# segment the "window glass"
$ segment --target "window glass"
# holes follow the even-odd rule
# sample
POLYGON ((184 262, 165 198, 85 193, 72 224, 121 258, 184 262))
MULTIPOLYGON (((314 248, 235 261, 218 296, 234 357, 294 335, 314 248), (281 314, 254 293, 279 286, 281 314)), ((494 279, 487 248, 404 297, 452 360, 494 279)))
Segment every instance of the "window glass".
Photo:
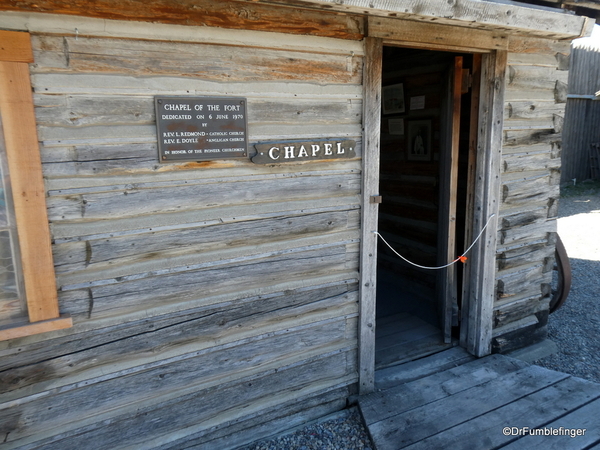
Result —
POLYGON ((10 178, 7 165, 4 136, 2 129, 2 123, 0 119, 0 326, 5 321, 26 316, 26 306, 19 262, 18 240, 10 187, 10 178))

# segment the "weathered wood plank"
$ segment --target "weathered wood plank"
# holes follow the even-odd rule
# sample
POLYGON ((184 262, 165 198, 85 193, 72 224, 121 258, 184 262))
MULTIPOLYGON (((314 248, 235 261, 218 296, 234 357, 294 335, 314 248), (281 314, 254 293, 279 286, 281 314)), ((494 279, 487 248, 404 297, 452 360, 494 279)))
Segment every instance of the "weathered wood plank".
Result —
POLYGON ((568 80, 568 72, 562 71, 557 71, 555 67, 524 66, 518 65, 508 65, 507 84, 507 94, 512 91, 523 90, 531 90, 535 91, 544 90, 554 90, 556 86, 556 82, 559 81, 566 84, 568 80))
POLYGON ((260 440, 278 436, 298 426, 303 426, 308 422, 322 418, 342 410, 346 407, 346 399, 355 392, 353 385, 333 390, 330 389, 319 391, 299 401, 295 399, 277 407, 264 408, 259 416, 249 410, 246 418, 229 421, 214 427, 209 430, 207 429, 181 437, 181 431, 175 432, 171 436, 167 435, 160 439, 165 443, 154 450, 200 450, 231 449, 260 440))
POLYGON ((371 392, 374 388, 375 374, 375 320, 376 292, 377 238, 373 231, 377 231, 378 209, 378 204, 370 201, 371 196, 379 195, 380 134, 381 122, 381 89, 383 44, 381 39, 373 38, 367 38, 365 48, 364 85, 364 147, 362 186, 360 274, 359 373, 359 392, 363 394, 371 392))
POLYGON ((550 129, 554 129, 554 124, 553 120, 555 115, 564 116, 565 112, 565 105, 557 103, 553 101, 529 100, 523 101, 512 101, 506 102, 504 109, 504 128, 517 129, 518 124, 524 124, 520 126, 525 126, 529 121, 533 122, 535 126, 540 126, 545 125, 550 129))
POLYGON ((516 179, 503 182, 502 187, 502 200, 506 205, 510 207, 538 201, 543 198, 554 197, 558 197, 559 191, 558 186, 552 186, 550 183, 550 176, 548 175, 528 180, 520 180, 516 179))
POLYGON ((542 311, 547 311, 550 299, 549 297, 541 298, 538 294, 538 296, 531 297, 507 303, 503 303, 494 307, 494 327, 498 328, 506 326, 511 323, 515 323, 524 317, 529 317, 542 311))
POLYGON ((532 345, 538 343, 547 338, 548 334, 547 325, 548 311, 540 311, 539 313, 505 325, 494 329, 494 335, 492 341, 492 348, 495 353, 505 353, 532 345))
POLYGON ((535 391, 555 383, 569 376, 535 366, 530 367, 494 379, 485 383, 430 404, 424 405, 373 424, 369 427, 370 431, 379 450, 388 450, 402 448, 445 430, 464 421, 471 419, 517 400, 535 391), (448 411, 454 412, 449 416, 448 411))
MULTIPOLYGON (((519 428, 527 427, 531 429, 541 428, 547 425, 549 418, 561 416, 567 411, 576 410, 590 401, 599 397, 600 393, 596 384, 580 379, 570 377, 507 405, 416 443, 406 448, 413 450, 440 448, 452 448, 458 450, 485 450, 491 448, 499 448, 511 442, 515 437, 505 435, 501 432, 502 428, 510 424, 519 428)), ((530 447, 517 439, 518 448, 530 447)), ((580 442, 571 440, 566 445, 575 444, 579 446, 580 442)), ((574 426, 580 428, 580 423, 574 426)), ((534 439, 543 439, 538 436, 534 439)), ((535 440, 531 439, 532 445, 535 440)))
POLYGON ((230 29, 254 30, 307 35, 311 35, 358 40, 362 39, 364 33, 362 21, 355 18, 324 11, 301 10, 296 8, 281 8, 257 3, 239 2, 217 3, 207 0, 195 2, 164 1, 157 3, 149 3, 138 0, 130 0, 118 2, 107 0, 98 1, 93 4, 72 2, 66 7, 62 3, 52 0, 41 3, 29 1, 23 2, 4 2, 2 9, 8 11, 30 11, 48 13, 60 12, 61 14, 114 20, 143 21, 155 23, 172 24, 202 27, 218 27, 230 29))
MULTIPOLYGON (((139 96, 109 95, 102 96, 70 95, 60 96, 37 94, 34 100, 36 108, 36 117, 38 125, 51 126, 82 126, 120 124, 155 124, 154 97, 139 96)), ((315 99, 297 99, 293 101, 286 99, 260 99, 248 101, 248 122, 251 126, 262 122, 277 123, 286 123, 295 122, 309 124, 337 122, 342 123, 361 123, 362 104, 361 100, 336 99, 319 100, 315 99)))
POLYGON ((473 388, 505 375, 510 374, 528 367, 528 364, 521 361, 510 359, 497 355, 493 355, 483 360, 477 360, 439 372, 430 375, 389 389, 371 394, 361 399, 359 403, 366 425, 370 427, 374 424, 401 414, 409 412, 413 409, 425 405, 431 405, 440 400, 473 388))
POLYGON ((531 242, 528 241, 528 245, 519 246, 515 248, 506 248, 499 252, 497 258, 498 266, 498 270, 509 270, 518 267, 541 261, 546 261, 546 259, 552 257, 554 253, 555 246, 549 243, 547 238, 531 242))
POLYGON ((550 148, 539 151, 532 150, 520 153, 512 153, 503 156, 503 172, 521 172, 533 170, 541 170, 545 169, 550 170, 556 170, 560 168, 561 162, 560 158, 553 158, 553 149, 549 146, 550 148))
POLYGON ((322 197, 356 195, 359 191, 360 177, 356 174, 341 174, 336 176, 310 176, 288 177, 277 179, 265 179, 254 181, 241 181, 226 187, 221 183, 204 183, 200 180, 179 186, 172 186, 153 189, 141 189, 131 186, 120 192, 113 192, 48 198, 48 213, 51 221, 81 219, 100 219, 137 216, 147 214, 172 212, 218 206, 285 200, 288 201, 322 197))
MULTIPOLYGON (((67 145, 109 145, 129 143, 157 143, 156 127, 149 125, 116 125, 112 126, 77 127, 75 128, 39 126, 38 133, 44 147, 63 147, 67 145)), ((304 140, 321 139, 325 136, 332 138, 340 137, 347 138, 359 138, 361 133, 360 124, 316 124, 308 128, 304 125, 291 123, 286 126, 286 138, 293 140, 304 140)), ((249 136, 250 143, 279 139, 282 131, 280 125, 267 123, 254 126, 249 136)))
POLYGON ((289 215, 304 214, 308 215, 327 211, 358 210, 360 206, 358 196, 346 196, 311 200, 301 200, 282 203, 262 203, 246 205, 238 205, 210 208, 199 210, 139 216, 131 218, 114 219, 109 222, 100 220, 80 222, 61 222, 52 224, 52 231, 55 243, 83 240, 91 240, 121 236, 165 231, 188 227, 205 226, 247 221, 269 219, 289 215))
POLYGON ((461 331, 463 344, 473 354, 480 357, 489 354, 491 350, 493 304, 495 296, 493 281, 495 277, 495 257, 497 241, 496 234, 498 220, 501 186, 501 155, 499 150, 502 146, 503 106, 506 82, 507 52, 498 51, 494 54, 483 55, 481 67, 481 90, 479 110, 479 122, 477 140, 477 151, 478 155, 476 167, 473 207, 474 212, 473 223, 473 236, 488 223, 490 227, 483 234, 479 244, 475 246, 470 256, 469 290, 466 299, 477 299, 463 306, 463 320, 461 325, 467 332, 461 331))
POLYGON ((322 248, 300 251, 295 251, 241 262, 231 261, 227 264, 219 266, 194 269, 154 276, 150 274, 140 279, 135 276, 106 280, 109 284, 94 286, 84 290, 78 289, 81 299, 91 299, 90 316, 103 316, 123 313, 128 310, 138 310, 142 304, 145 309, 161 304, 172 302, 192 301, 204 297, 218 295, 252 287, 257 288, 266 284, 279 282, 283 276, 288 281, 304 279, 325 274, 346 273, 352 270, 346 267, 347 250, 345 245, 335 245, 322 248))
MULTIPOLYGON (((137 340, 150 346, 161 347, 170 339, 171 332, 179 327, 186 328, 185 322, 197 321, 202 329, 220 326, 206 333, 218 334, 220 329, 228 323, 238 321, 243 325, 243 318, 264 316, 279 310, 283 313, 286 308, 294 308, 332 298, 347 296, 351 300, 356 298, 356 280, 343 279, 337 281, 321 282, 313 281, 312 285, 306 287, 290 284, 278 286, 271 292, 254 293, 250 294, 243 292, 232 298, 218 298, 211 303, 199 305, 186 303, 181 309, 148 317, 135 318, 126 322, 119 320, 108 323, 93 324, 85 327, 80 325, 73 329, 73 333, 47 340, 32 342, 19 342, 19 344, 0 351, 0 371, 17 370, 46 360, 49 353, 56 358, 73 354, 81 356, 75 366, 84 368, 82 361, 87 361, 91 366, 104 364, 102 357, 94 362, 92 357, 86 358, 84 354, 100 347, 109 349, 113 342, 122 342, 121 349, 114 347, 117 355, 125 351, 125 346, 136 350, 141 344, 133 344, 129 346, 125 344, 137 340)), ((100 353, 111 359, 115 357, 111 350, 107 350, 100 353)), ((11 383, 7 383, 6 389, 13 390, 11 383)), ((46 378, 36 378, 36 383, 46 378)), ((24 383, 31 383, 25 376, 24 383)), ((180 332, 181 336, 185 336, 185 332, 180 332)), ((54 376, 48 372, 49 377, 54 376)))
POLYGON ((229 82, 262 81, 266 80, 281 81, 310 81, 326 84, 361 84, 362 57, 356 55, 352 57, 338 54, 312 54, 300 51, 274 51, 270 49, 253 48, 243 52, 237 47, 169 42, 138 41, 130 40, 125 48, 121 40, 83 37, 78 38, 37 35, 32 37, 36 63, 33 73, 56 72, 79 73, 84 72, 125 74, 139 76, 173 76, 190 77, 220 82, 225 75, 229 82))
POLYGON ((597 399, 551 422, 543 425, 546 428, 552 428, 559 431, 561 427, 571 430, 585 430, 574 437, 567 433, 560 435, 537 435, 529 434, 504 447, 508 450, 522 448, 557 450, 572 447, 575 445, 579 448, 589 448, 588 446, 597 443, 600 438, 600 400, 597 399))
MULTIPOLYGON (((62 428, 60 434, 40 439, 44 435, 33 438, 36 445, 49 449, 73 450, 82 448, 91 441, 106 448, 116 448, 135 444, 139 445, 169 432, 175 427, 185 428, 207 422, 214 417, 214 410, 228 410, 227 416, 233 418, 237 415, 244 415, 243 411, 244 407, 258 401, 266 396, 278 394, 281 402, 289 399, 290 391, 297 398, 311 393, 327 385, 332 386, 351 383, 356 380, 355 374, 356 368, 352 363, 355 357, 344 353, 309 360, 303 365, 293 364, 275 370, 222 384, 218 390, 211 389, 199 390, 189 393, 175 393, 166 398, 159 398, 131 407, 124 411, 106 412, 104 421, 102 415, 92 423, 72 423, 62 428)), ((18 440, 14 444, 22 444, 18 440)))
MULTIPOLYGON (((10 440, 15 440, 92 417, 103 411, 115 410, 149 397, 143 393, 152 392, 152 398, 166 395, 176 390, 182 393, 220 383, 234 376, 241 377, 257 371, 263 372, 323 352, 331 351, 332 347, 353 346, 351 342, 346 341, 347 321, 343 319, 300 329, 292 328, 283 333, 264 335, 238 345, 213 349, 207 353, 195 352, 171 363, 165 362, 160 365, 97 383, 86 381, 84 388, 70 390, 68 386, 46 390, 44 395, 34 400, 21 403, 17 400, 12 402, 12 407, 0 409, 0 423, 13 423, 19 421, 19 429, 10 431, 10 440), (59 416, 55 412, 56 407, 63 411, 59 416)), ((174 346, 174 342, 168 342, 167 346, 174 346)))
POLYGON ((50 95, 68 94, 105 95, 205 95, 209 96, 220 95, 242 96, 257 99, 281 98, 296 99, 306 99, 323 98, 335 100, 344 99, 362 99, 361 85, 343 84, 323 85, 312 83, 295 82, 291 83, 274 81, 267 83, 258 81, 235 84, 221 83, 192 78, 162 76, 141 78, 132 76, 113 74, 73 74, 47 73, 47 74, 31 74, 32 84, 35 93, 50 95))
POLYGON ((517 297, 522 298, 537 294, 542 296, 541 284, 549 279, 544 272, 544 261, 539 261, 525 266, 519 266, 516 270, 499 272, 497 278, 497 300, 511 298, 517 297))
POLYGON ((558 40, 544 39, 511 35, 509 38, 509 45, 508 49, 509 53, 540 54, 550 54, 563 53, 568 54, 570 50, 570 41, 566 40, 558 40))
POLYGON ((461 347, 457 346, 443 352, 440 352, 428 357, 409 362, 402 365, 379 370, 376 373, 376 388, 380 390, 389 389, 396 386, 427 377, 435 373, 456 367, 471 361, 476 358, 469 354, 461 347))
POLYGON ((402 41, 408 46, 415 44, 422 46, 433 46, 439 48, 452 48, 459 47, 463 49, 480 50, 487 50, 506 49, 508 42, 507 36, 503 33, 484 30, 472 29, 429 23, 407 21, 398 26, 398 19, 373 16, 369 16, 368 23, 369 36, 378 38, 402 41))
POLYGON ((103 267, 107 264, 113 265, 134 263, 140 260, 166 258, 184 253, 190 253, 225 249, 237 246, 257 245, 289 238, 322 235, 348 229, 358 229, 359 223, 358 212, 338 211, 310 214, 282 215, 274 218, 227 223, 222 225, 215 224, 206 226, 180 227, 174 230, 163 231, 121 236, 59 244, 52 246, 57 273, 80 270, 94 270, 95 266, 103 267), (240 235, 248 237, 240 241, 240 235))

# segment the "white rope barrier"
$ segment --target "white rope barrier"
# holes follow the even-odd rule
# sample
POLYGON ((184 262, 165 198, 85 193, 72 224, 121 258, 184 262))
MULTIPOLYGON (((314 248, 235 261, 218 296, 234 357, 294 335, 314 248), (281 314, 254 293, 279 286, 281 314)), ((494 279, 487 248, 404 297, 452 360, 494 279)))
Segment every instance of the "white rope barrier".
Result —
POLYGON ((377 230, 372 232, 377 235, 396 255, 406 262, 416 267, 428 270, 437 270, 447 268, 460 261, 464 263, 466 262, 467 258, 466 256, 468 253, 478 241, 481 237, 488 226, 492 218, 496 216, 493 213, 488 219, 485 225, 482 229, 479 234, 473 242, 464 253, 453 261, 445 265, 436 267, 423 266, 410 261, 403 256, 394 249, 383 237, 377 230))

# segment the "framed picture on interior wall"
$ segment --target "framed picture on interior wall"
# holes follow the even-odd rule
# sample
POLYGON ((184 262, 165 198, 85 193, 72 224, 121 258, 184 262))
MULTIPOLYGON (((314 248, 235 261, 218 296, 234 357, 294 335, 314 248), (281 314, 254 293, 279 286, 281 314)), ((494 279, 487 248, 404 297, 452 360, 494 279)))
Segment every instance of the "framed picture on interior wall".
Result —
POLYGON ((383 114, 396 114, 405 112, 405 105, 403 85, 404 84, 400 83, 383 87, 383 114))
POLYGON ((407 160, 420 161, 431 161, 432 124, 431 120, 418 120, 416 121, 409 121, 407 124, 406 139, 407 137, 407 160))

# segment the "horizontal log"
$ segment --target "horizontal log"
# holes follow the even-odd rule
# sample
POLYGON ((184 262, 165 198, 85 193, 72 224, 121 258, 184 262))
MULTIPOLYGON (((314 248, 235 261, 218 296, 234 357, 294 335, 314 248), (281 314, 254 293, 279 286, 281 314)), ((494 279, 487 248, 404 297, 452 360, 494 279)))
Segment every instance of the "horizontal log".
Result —
POLYGON ((557 40, 537 38, 529 36, 526 37, 522 36, 512 35, 508 37, 509 43, 508 49, 509 55, 512 53, 521 53, 529 55, 534 54, 550 54, 563 53, 568 54, 570 51, 570 45, 571 41, 567 40, 557 40))
POLYGON ((132 76, 113 74, 98 74, 92 73, 86 74, 56 73, 31 74, 34 92, 49 95, 69 94, 104 95, 178 95, 217 96, 221 95, 238 96, 259 99, 273 98, 306 99, 322 98, 341 99, 362 99, 362 86, 351 84, 321 84, 297 82, 293 83, 272 81, 267 83, 259 81, 236 84, 222 83, 192 78, 183 78, 175 76, 162 76, 142 78, 132 76))
POLYGON ((536 295, 542 296, 542 285, 548 282, 548 276, 550 275, 543 272, 544 266, 543 261, 524 266, 520 266, 517 270, 511 271, 502 271, 497 273, 497 300, 505 300, 512 298, 515 300, 536 295))
POLYGON ((218 265, 206 264, 206 267, 188 269, 184 266, 180 271, 172 271, 163 275, 153 276, 151 272, 125 277, 119 276, 109 280, 102 280, 97 283, 84 283, 80 285, 62 286, 63 290, 77 290, 82 301, 89 300, 90 306, 89 316, 99 318, 137 311, 142 307, 147 310, 160 305, 193 301, 207 297, 232 293, 241 290, 256 288, 280 281, 281 277, 285 277, 288 282, 331 274, 343 274, 356 269, 358 263, 357 256, 353 254, 354 261, 346 261, 349 256, 345 245, 333 245, 322 248, 284 252, 260 258, 253 258, 240 262, 231 259, 228 264, 218 265))
POLYGON ((536 170, 543 170, 560 169, 561 163, 560 158, 553 158, 552 149, 549 145, 549 148, 539 151, 514 152, 503 156, 502 167, 503 172, 520 172, 536 170))
POLYGON ((294 8, 281 8, 257 3, 239 2, 216 3, 208 0, 185 2, 171 0, 167 1, 149 3, 139 0, 130 0, 118 2, 107 0, 98 1, 93 4, 72 2, 68 6, 53 0, 41 2, 5 2, 1 9, 8 11, 27 11, 49 13, 60 11, 61 14, 105 19, 144 22, 171 24, 201 27, 218 27, 230 29, 243 29, 330 37, 345 39, 361 40, 364 34, 363 23, 355 18, 325 11, 313 11, 294 8))
MULTIPOLYGON (((148 143, 154 144, 157 142, 156 127, 152 125, 116 125, 112 126, 74 127, 50 127, 40 126, 37 131, 44 147, 60 147, 78 145, 106 145, 148 143)), ((288 124, 283 131, 282 126, 275 124, 261 124, 254 126, 248 136, 249 142, 252 144, 258 141, 280 140, 283 132, 289 140, 300 140, 323 139, 323 135, 329 138, 343 137, 348 138, 360 137, 361 131, 359 124, 331 124, 316 124, 308 128, 300 124, 288 124)))
POLYGON ((274 51, 270 49, 248 48, 243 51, 236 47, 207 44, 196 44, 129 40, 125 48, 121 40, 83 37, 77 38, 36 35, 31 38, 36 63, 32 71, 36 73, 58 72, 79 73, 87 72, 141 76, 173 76, 190 77, 219 82, 226 76, 228 83, 251 81, 309 81, 327 84, 360 84, 362 76, 362 59, 359 55, 313 54, 300 51, 274 51))
POLYGON ((245 221, 259 220, 301 213, 310 214, 328 211, 334 211, 356 209, 360 208, 360 199, 355 195, 345 197, 337 197, 315 200, 301 200, 282 203, 278 202, 243 205, 237 205, 181 212, 140 216, 106 221, 101 220, 81 222, 63 222, 51 224, 53 238, 55 243, 84 240, 90 240, 144 233, 158 232, 178 229, 184 227, 194 227, 245 221))
POLYGON ((181 450, 192 448, 196 450, 207 450, 231 448, 235 448, 280 434, 285 434, 296 427, 304 426, 314 420, 320 420, 346 408, 346 399, 356 393, 356 388, 352 385, 341 388, 318 391, 309 397, 304 398, 300 401, 296 400, 289 401, 275 407, 265 408, 259 416, 253 411, 248 411, 244 419, 232 420, 210 430, 206 429, 195 433, 188 429, 192 434, 182 437, 180 432, 172 433, 172 437, 167 435, 163 439, 168 443, 155 450, 181 450))
POLYGON ((520 227, 543 221, 548 218, 548 209, 547 202, 543 201, 538 204, 529 204, 521 208, 510 210, 502 211, 500 215, 501 219, 501 223, 500 230, 504 231, 511 228, 520 227))
POLYGON ((297 397, 305 396, 318 389, 328 385, 333 387, 342 384, 350 384, 355 381, 355 356, 343 353, 323 358, 317 358, 302 365, 295 364, 221 385, 218 390, 212 389, 200 390, 190 393, 178 393, 174 391, 171 395, 138 405, 132 405, 126 410, 109 411, 93 422, 71 423, 63 427, 58 435, 40 440, 36 444, 47 449, 73 450, 81 448, 91 441, 106 448, 115 448, 119 446, 140 444, 145 441, 154 439, 175 429, 184 429, 210 420, 214 415, 214 411, 229 411, 227 415, 233 415, 232 411, 258 401, 269 395, 279 395, 282 401, 287 401, 291 392, 297 397))
POLYGON ((508 205, 513 206, 531 202, 535 202, 543 198, 558 197, 558 186, 554 186, 550 184, 550 175, 530 180, 518 181, 504 182, 502 186, 502 202, 508 205))
MULTIPOLYGON (((56 95, 43 95, 37 94, 34 99, 37 123, 46 126, 80 126, 122 124, 155 124, 154 97, 108 95, 104 96, 65 95, 58 99, 56 95)), ((292 101, 288 99, 276 100, 278 99, 248 100, 247 109, 248 122, 250 126, 264 122, 285 124, 294 122, 307 124, 328 123, 361 123, 362 103, 359 99, 353 102, 346 99, 332 100, 296 99, 292 101)))
POLYGON ((549 238, 548 234, 556 231, 556 220, 552 219, 546 219, 542 218, 523 226, 506 229, 499 231, 499 244, 503 246, 514 246, 520 243, 529 241, 548 240, 549 238))
POLYGON ((535 241, 532 245, 525 246, 503 251, 497 254, 497 267, 499 271, 504 270, 514 269, 520 266, 524 266, 544 261, 554 255, 554 246, 549 244, 547 240, 541 242, 535 241))
MULTIPOLYGON (((249 311, 240 306, 227 308, 223 304, 192 313, 188 321, 182 314, 177 317, 145 323, 142 333, 131 335, 137 328, 120 326, 122 338, 116 340, 102 339, 95 332, 90 335, 91 339, 101 344, 96 347, 86 345, 80 349, 73 348, 74 340, 68 341, 68 349, 62 349, 53 358, 48 358, 48 353, 36 363, 8 368, 2 372, 2 402, 25 403, 31 400, 19 400, 24 394, 28 395, 56 389, 55 393, 80 390, 82 381, 86 386, 101 385, 107 381, 142 373, 148 370, 181 363, 195 357, 210 358, 217 352, 223 351, 225 355, 233 347, 285 334, 292 328, 297 331, 322 321, 329 323, 357 315, 356 291, 336 293, 331 289, 323 291, 314 289, 310 292, 293 292, 291 300, 284 300, 279 309, 274 302, 280 295, 268 296, 264 305, 258 304, 256 298, 243 302, 249 311)), ((344 345, 354 345, 351 330, 345 328, 339 338, 349 339, 344 345)), ((218 372, 206 372, 213 377, 205 381, 217 382, 218 372)), ((31 354, 12 358, 16 361, 31 358, 31 354)), ((244 357, 237 362, 231 361, 232 368, 237 364, 243 364, 244 357)), ((220 367, 223 378, 226 372, 220 367)), ((236 369, 231 376, 236 377, 236 369)))
POLYGON ((304 200, 335 196, 357 195, 360 188, 360 177, 356 174, 342 174, 335 176, 309 176, 289 177, 251 181, 242 181, 234 183, 212 183, 204 184, 199 180, 193 184, 149 189, 141 189, 131 186, 119 192, 94 193, 61 197, 55 196, 48 199, 48 212, 50 220, 54 221, 84 219, 88 220, 124 217, 198 209, 217 206, 255 204, 259 202, 304 200))
POLYGON ((300 213, 296 215, 288 215, 260 220, 254 220, 204 226, 187 227, 183 226, 177 229, 156 232, 152 231, 142 234, 118 236, 106 238, 64 243, 53 246, 54 263, 57 273, 62 273, 80 270, 92 271, 97 266, 131 264, 143 260, 167 258, 185 253, 207 252, 239 246, 255 245, 287 239, 321 235, 349 229, 358 229, 359 219, 357 211, 338 211, 304 215, 300 213))
MULTIPOLYGON (((18 346, 0 350, 0 371, 20 368, 45 361, 51 354, 55 358, 87 351, 115 342, 131 342, 127 339, 142 339, 150 337, 149 346, 159 343, 161 334, 170 337, 170 331, 189 321, 200 320, 203 326, 210 328, 224 320, 223 324, 246 317, 259 316, 287 308, 297 307, 320 301, 324 299, 347 295, 354 296, 357 289, 356 280, 350 279, 325 277, 306 286, 301 283, 282 283, 273 285, 258 294, 248 291, 241 291, 230 297, 217 297, 201 303, 186 303, 179 308, 168 310, 148 311, 142 315, 127 317, 125 322, 123 317, 110 321, 89 321, 75 326, 68 334, 50 339, 26 342, 21 341, 18 346), (211 316, 223 318, 212 321, 211 316)), ((88 358, 88 364, 95 364, 93 358, 88 358)), ((219 333, 219 328, 215 328, 211 333, 219 333)), ((106 352, 107 357, 112 358, 110 350, 106 352)), ((86 360, 85 355, 77 365, 86 360)), ((98 364, 103 364, 103 360, 99 360, 98 364)), ((6 389, 13 390, 9 385, 6 389)))
POLYGON ((562 133, 556 133, 552 130, 548 130, 510 130, 504 131, 504 139, 503 139, 505 146, 524 146, 542 143, 553 143, 560 142, 562 138, 562 133))
POLYGON ((508 52, 508 65, 513 66, 520 65, 541 67, 545 67, 557 70, 560 63, 558 55, 562 55, 564 54, 554 51, 550 51, 547 53, 524 53, 508 52))
MULTIPOLYGON (((334 347, 353 346, 354 342, 345 339, 348 323, 344 319, 299 329, 289 329, 284 333, 259 338, 220 350, 211 351, 205 354, 196 352, 171 363, 140 370, 135 373, 106 380, 100 383, 86 382, 86 386, 79 389, 56 388, 45 391, 42 397, 22 403, 13 400, 11 408, 0 408, 0 423, 12 423, 19 419, 19 428, 10 431, 12 440, 44 432, 63 425, 89 419, 103 411, 116 410, 135 403, 148 400, 147 392, 151 392, 153 398, 168 395, 174 391, 183 392, 205 389, 209 382, 220 383, 233 377, 239 378, 258 371, 263 372, 279 365, 285 366, 322 352, 326 353, 334 347), (56 407, 62 411, 59 416, 55 412, 56 407)), ((175 346, 170 341, 167 346, 175 346)))
POLYGON ((565 108, 565 104, 558 104, 553 101, 543 101, 527 100, 525 101, 510 101, 505 103, 504 116, 506 126, 506 120, 510 120, 509 124, 517 120, 525 122, 526 120, 539 121, 545 120, 552 122, 554 115, 559 115, 564 116, 565 108))
POLYGON ((554 90, 557 81, 567 84, 568 79, 568 72, 563 71, 559 71, 554 67, 523 66, 519 65, 509 65, 507 76, 507 91, 527 89, 534 90, 554 90))

